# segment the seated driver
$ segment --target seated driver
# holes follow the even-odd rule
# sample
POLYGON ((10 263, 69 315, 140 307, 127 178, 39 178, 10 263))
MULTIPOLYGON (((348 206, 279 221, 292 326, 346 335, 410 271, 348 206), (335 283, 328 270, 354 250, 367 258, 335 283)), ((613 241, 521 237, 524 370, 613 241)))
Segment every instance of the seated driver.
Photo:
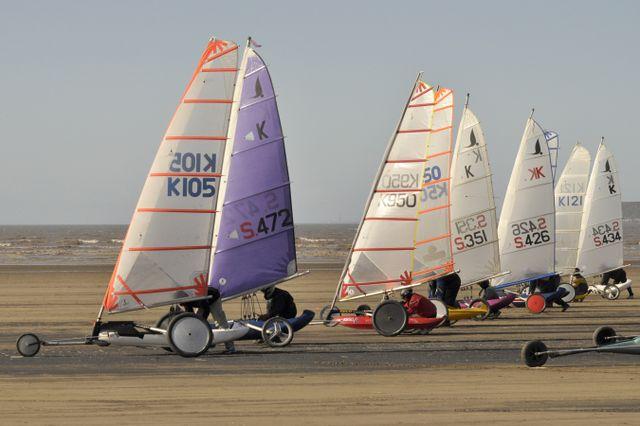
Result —
POLYGON ((419 294, 413 292, 412 288, 409 288, 402 290, 401 295, 403 302, 403 306, 409 315, 413 315, 428 318, 434 318, 437 314, 436 306, 427 298, 419 294))
POLYGON ((293 298, 289 292, 272 286, 273 287, 268 287, 261 290, 267 303, 267 312, 264 314, 259 316, 258 319, 264 321, 277 316, 287 319, 295 318, 297 314, 297 308, 293 298))
POLYGON ((480 294, 485 300, 489 300, 500 299, 501 295, 500 294, 496 289, 491 286, 489 280, 486 280, 481 282, 480 281, 479 285, 481 289, 480 294))

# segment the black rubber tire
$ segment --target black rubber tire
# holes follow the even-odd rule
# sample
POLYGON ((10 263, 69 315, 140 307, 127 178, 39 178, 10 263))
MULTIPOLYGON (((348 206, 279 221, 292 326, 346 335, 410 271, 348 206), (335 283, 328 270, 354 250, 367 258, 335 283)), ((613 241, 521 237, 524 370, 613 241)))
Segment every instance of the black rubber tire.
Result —
POLYGON ((359 305, 356 309, 356 315, 358 316, 362 316, 366 315, 366 312, 371 312, 371 310, 372 310, 370 306, 366 304, 361 304, 363 305, 359 305))
POLYGON ((188 358, 197 357, 207 352, 211 346, 213 341, 213 335, 209 323, 203 320, 194 313, 184 312, 172 318, 167 329, 167 337, 172 351, 180 355, 180 356, 188 358), (196 319, 203 323, 206 327, 208 337, 205 345, 204 343, 200 349, 193 351, 185 351, 176 344, 174 333, 177 327, 185 318, 196 319))
POLYGON ((334 327, 338 325, 338 322, 334 321, 331 321, 332 317, 336 315, 340 315, 341 311, 338 307, 334 307, 332 310, 330 305, 325 305, 320 312, 320 318, 323 322, 326 327, 334 327))
POLYGON ((469 308, 473 308, 475 303, 476 304, 482 304, 486 306, 487 307, 487 311, 485 314, 474 317, 473 320, 477 321, 481 321, 485 320, 490 316, 492 312, 487 301, 481 298, 476 298, 469 303, 469 308))
POLYGON ((617 335, 615 330, 611 327, 607 326, 601 326, 595 330, 592 337, 593 343, 597 346, 603 346, 608 344, 615 343, 615 339, 607 339, 617 335))
POLYGON ((36 355, 39 351, 41 346, 41 342, 39 338, 35 334, 31 333, 22 334, 17 340, 16 345, 17 351, 24 357, 32 357, 36 355))
POLYGON ((397 336, 405 330, 408 322, 408 315, 404 307, 400 302, 393 300, 386 300, 377 306, 373 313, 373 324, 376 331, 381 335, 388 337, 397 336))
POLYGON ((264 322, 262 332, 262 339, 268 346, 276 348, 277 347, 284 347, 290 344, 294 336, 294 332, 293 328, 287 320, 281 317, 273 317, 264 322), (278 332, 275 336, 269 333, 273 326, 278 332), (282 333, 282 329, 286 329, 286 333, 282 333))
POLYGON ((536 355, 540 352, 545 352, 548 350, 546 345, 541 341, 537 340, 527 342, 523 347, 521 351, 521 358, 524 363, 529 367, 539 367, 544 365, 547 361, 549 357, 547 353, 536 355))

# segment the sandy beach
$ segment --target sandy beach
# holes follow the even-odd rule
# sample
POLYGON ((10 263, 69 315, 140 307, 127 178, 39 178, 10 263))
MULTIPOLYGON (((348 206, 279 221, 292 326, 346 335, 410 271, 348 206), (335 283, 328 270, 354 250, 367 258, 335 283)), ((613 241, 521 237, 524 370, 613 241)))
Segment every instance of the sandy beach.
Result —
MULTIPOLYGON (((339 327, 310 326, 297 334, 292 345, 283 349, 268 349, 247 341, 239 344, 239 354, 224 357, 216 347, 198 359, 184 359, 161 350, 86 346, 44 348, 38 356, 27 360, 15 352, 15 338, 23 332, 32 331, 47 337, 78 337, 89 333, 111 271, 110 266, 83 266, 1 267, 0 272, 1 305, 0 364, 0 411, 3 423, 78 424, 101 424, 114 422, 171 423, 209 419, 226 424, 291 424, 308 423, 391 424, 458 423, 468 417, 503 424, 513 423, 536 424, 542 419, 561 424, 610 423, 633 424, 640 407, 640 370, 634 357, 593 354, 552 360, 544 368, 528 369, 519 363, 519 351, 524 341, 541 338, 554 348, 589 345, 592 331, 601 324, 613 325, 623 333, 635 333, 640 315, 640 300, 607 301, 593 295, 563 314, 557 307, 535 317, 523 309, 507 309, 500 319, 485 322, 465 321, 425 336, 404 335, 393 339, 339 327)), ((341 264, 309 264, 312 273, 284 286, 295 295, 299 307, 318 312, 332 297, 341 264)), ((162 309, 115 316, 110 319, 133 319, 154 323, 162 309)), ((229 317, 239 316, 239 301, 225 305, 229 317)), ((631 275, 637 282, 638 272, 632 269, 631 275)))

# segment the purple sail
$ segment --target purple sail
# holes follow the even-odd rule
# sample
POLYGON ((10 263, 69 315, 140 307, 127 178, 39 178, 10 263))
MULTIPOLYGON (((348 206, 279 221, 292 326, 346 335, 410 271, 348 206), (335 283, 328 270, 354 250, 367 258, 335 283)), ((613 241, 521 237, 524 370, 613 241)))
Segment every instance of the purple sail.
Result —
POLYGON ((263 61, 253 50, 249 48, 243 83, 227 186, 209 285, 218 289, 225 299, 252 292, 293 275, 297 272, 295 243, 289 179, 283 135, 271 78, 263 61))

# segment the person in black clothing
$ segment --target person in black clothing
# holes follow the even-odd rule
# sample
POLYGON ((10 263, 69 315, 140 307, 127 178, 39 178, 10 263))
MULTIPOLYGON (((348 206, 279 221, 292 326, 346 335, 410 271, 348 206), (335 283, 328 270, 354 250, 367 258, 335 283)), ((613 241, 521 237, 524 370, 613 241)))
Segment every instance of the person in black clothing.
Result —
MULTIPOLYGON (((623 283, 627 281, 627 277, 626 273, 622 267, 618 269, 602 274, 601 284, 607 286, 610 280, 613 280, 613 285, 623 283)), ((634 298, 634 294, 631 287, 628 287, 628 299, 634 298)))
POLYGON ((459 307, 457 300, 457 296, 461 285, 461 280, 457 273, 452 274, 436 279, 436 286, 438 291, 441 295, 441 300, 448 306, 459 307))
POLYGON ((481 288, 480 294, 485 300, 489 300, 498 299, 501 297, 498 291, 494 288, 490 286, 490 282, 487 280, 480 282, 479 285, 481 288))
POLYGON ((555 303, 561 306, 563 312, 567 310, 570 305, 566 302, 562 300, 562 297, 566 296, 567 292, 565 289, 559 288, 560 282, 560 276, 556 274, 546 278, 542 278, 531 281, 529 287, 529 294, 534 294, 537 288, 540 293, 553 293, 547 299, 548 302, 555 303))
POLYGON ((258 319, 263 321, 278 316, 287 319, 295 318, 297 314, 297 309, 293 297, 286 291, 272 286, 262 290, 265 300, 267 300, 267 312, 264 314, 259 316, 258 319))

